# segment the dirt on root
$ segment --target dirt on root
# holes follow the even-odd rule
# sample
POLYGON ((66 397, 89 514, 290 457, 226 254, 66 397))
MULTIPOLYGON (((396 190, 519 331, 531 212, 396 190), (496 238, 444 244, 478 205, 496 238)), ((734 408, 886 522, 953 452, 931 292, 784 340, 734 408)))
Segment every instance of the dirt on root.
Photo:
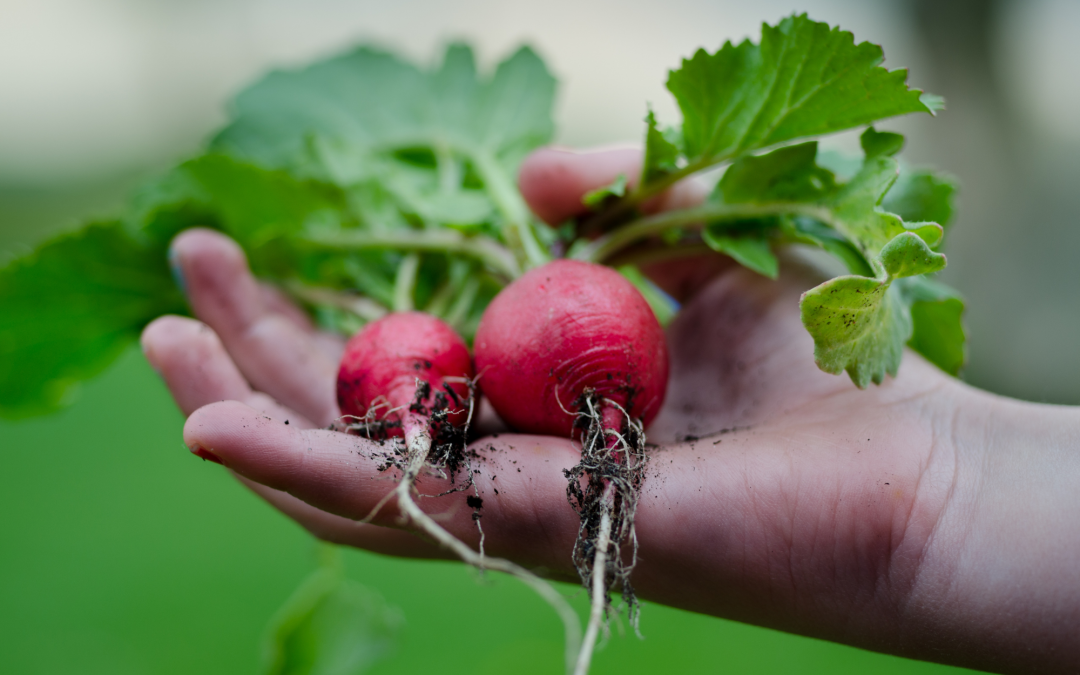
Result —
MULTIPOLYGON (((445 382, 441 389, 435 389, 428 381, 418 380, 414 397, 408 408, 410 413, 428 417, 432 442, 427 464, 429 474, 449 481, 450 487, 437 495, 419 495, 434 497, 460 492, 472 492, 466 499, 467 506, 474 510, 473 519, 479 520, 483 501, 479 496, 474 481, 475 470, 471 461, 479 457, 477 452, 468 448, 468 424, 460 428, 450 422, 450 414, 473 407, 477 400, 477 388, 470 382, 468 398, 463 399, 445 382)), ((379 419, 379 409, 374 407, 359 421, 342 425, 332 425, 332 429, 359 436, 378 442, 383 447, 372 455, 381 462, 375 467, 381 474, 393 469, 403 471, 409 460, 401 433, 402 421, 396 413, 379 419)))
POLYGON ((637 547, 634 519, 645 476, 647 458, 643 428, 640 422, 624 415, 619 429, 605 429, 602 411, 606 403, 590 390, 575 402, 578 418, 574 428, 580 429, 582 448, 580 462, 563 473, 567 480, 567 500, 580 516, 579 532, 573 551, 573 561, 584 586, 591 589, 602 518, 607 513, 611 519, 611 532, 606 569, 601 571, 605 576, 604 588, 620 587, 623 600, 629 611, 631 624, 636 627, 639 604, 629 578, 636 561, 637 547), (614 487, 611 503, 606 503, 604 496, 609 485, 614 487))

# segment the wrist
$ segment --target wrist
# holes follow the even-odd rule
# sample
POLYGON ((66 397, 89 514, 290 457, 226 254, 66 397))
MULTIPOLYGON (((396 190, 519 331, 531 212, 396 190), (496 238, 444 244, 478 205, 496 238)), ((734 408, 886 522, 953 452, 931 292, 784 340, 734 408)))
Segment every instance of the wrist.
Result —
POLYGON ((906 608, 917 616, 914 643, 931 646, 944 660, 998 672, 1074 672, 1080 661, 1080 648, 1075 637, 1080 630, 1080 492, 1080 408, 1024 403, 964 387, 957 396, 948 448, 931 461, 938 464, 937 476, 951 476, 944 507, 928 542, 906 608))

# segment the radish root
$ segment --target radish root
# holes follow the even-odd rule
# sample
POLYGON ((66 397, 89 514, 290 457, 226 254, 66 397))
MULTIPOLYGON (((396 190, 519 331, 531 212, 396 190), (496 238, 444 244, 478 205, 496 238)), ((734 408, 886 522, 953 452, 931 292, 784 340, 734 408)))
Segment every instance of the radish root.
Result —
POLYGON ((588 672, 594 647, 609 605, 608 592, 607 558, 610 545, 612 505, 614 495, 613 484, 609 484, 603 496, 603 507, 593 562, 593 570, 591 588, 591 604, 589 621, 577 660, 574 675, 584 675, 588 672))
POLYGON ((639 636, 639 604, 629 579, 637 558, 637 542, 634 520, 645 472, 646 457, 642 424, 630 417, 626 410, 613 401, 599 398, 587 391, 577 403, 579 428, 583 428, 581 458, 578 464, 565 472, 568 482, 568 499, 582 520, 573 553, 574 562, 584 586, 591 592, 590 619, 575 668, 575 675, 584 675, 588 671, 593 651, 601 629, 607 630, 605 621, 610 605, 609 591, 616 583, 620 586, 631 624, 639 636), (629 561, 625 561, 622 550, 625 543, 630 543, 629 561))
MULTIPOLYGON (((444 469, 449 468, 452 479, 456 462, 463 461, 467 476, 466 484, 449 489, 443 495, 475 487, 468 455, 464 453, 468 428, 472 420, 475 397, 473 382, 469 381, 468 416, 464 429, 451 432, 447 438, 441 434, 434 444, 430 429, 433 421, 440 431, 450 428, 448 424, 442 424, 448 414, 446 410, 433 410, 428 419, 426 410, 417 409, 418 403, 413 404, 403 420, 405 435, 405 459, 399 466, 402 476, 391 495, 396 496, 399 510, 403 519, 466 563, 482 571, 491 570, 511 575, 530 587, 556 611, 563 623, 566 671, 572 672, 581 647, 581 626, 578 616, 566 600, 550 583, 523 567, 505 559, 486 556, 483 552, 483 531, 480 527, 478 511, 473 516, 481 535, 480 552, 475 551, 445 529, 418 507, 415 499, 416 483, 421 473, 427 470, 446 476, 444 469)), ((416 402, 426 399, 429 392, 427 383, 418 381, 416 402)), ((370 418, 351 428, 367 433, 375 426, 370 418)), ((376 515, 374 510, 364 521, 369 521, 376 515)), ((376 510, 387 502, 385 498, 376 506, 376 510)))

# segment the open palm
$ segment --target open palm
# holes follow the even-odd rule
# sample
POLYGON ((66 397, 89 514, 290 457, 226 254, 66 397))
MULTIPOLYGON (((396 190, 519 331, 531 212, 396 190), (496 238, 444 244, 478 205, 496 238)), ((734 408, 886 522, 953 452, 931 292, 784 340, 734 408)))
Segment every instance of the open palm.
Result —
MULTIPOLYGON (((640 597, 675 606, 879 650, 988 667, 1004 667, 999 654, 973 658, 956 626, 970 609, 945 600, 968 583, 958 570, 970 542, 982 532, 956 502, 978 478, 965 479, 965 431, 1016 413, 1000 400, 965 386, 909 352, 897 378, 864 391, 815 367, 812 341, 799 321, 798 295, 819 281, 806 269, 790 261, 778 283, 714 260, 657 267, 653 278, 688 302, 668 330, 672 372, 664 408, 648 431, 652 449, 636 523, 641 550, 632 578, 640 597)), ((445 553, 402 527, 392 503, 382 509, 373 524, 358 524, 394 486, 392 472, 380 473, 372 442, 324 429, 339 416, 333 387, 342 342, 314 331, 304 315, 253 279, 236 244, 211 231, 188 231, 172 247, 198 321, 166 316, 145 329, 143 347, 186 415, 185 442, 199 455, 222 462, 252 489, 321 538, 389 554, 436 557, 445 553)), ((570 579, 578 518, 567 502, 564 469, 576 464, 576 444, 566 439, 499 433, 476 440, 486 551, 570 579)), ((584 155, 543 150, 528 161, 522 175, 522 191, 540 216, 556 222, 578 210, 583 192, 605 184, 640 161, 633 151, 584 155)), ((479 536, 462 493, 418 502, 454 535, 475 546, 479 536)), ((440 479, 422 477, 420 492, 439 493, 440 479)), ((695 198, 689 187, 668 200, 695 198)))

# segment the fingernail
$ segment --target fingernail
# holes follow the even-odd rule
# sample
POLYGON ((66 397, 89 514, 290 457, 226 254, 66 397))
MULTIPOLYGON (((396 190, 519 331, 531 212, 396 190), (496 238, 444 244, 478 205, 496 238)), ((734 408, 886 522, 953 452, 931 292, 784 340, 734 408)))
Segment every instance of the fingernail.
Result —
POLYGON ((221 459, 208 450, 205 449, 200 446, 196 446, 190 450, 191 452, 204 460, 213 462, 223 466, 225 466, 221 459))
POLYGON ((187 287, 179 261, 178 255, 174 247, 170 245, 167 256, 170 271, 176 285, 185 296, 187 295, 187 287))

